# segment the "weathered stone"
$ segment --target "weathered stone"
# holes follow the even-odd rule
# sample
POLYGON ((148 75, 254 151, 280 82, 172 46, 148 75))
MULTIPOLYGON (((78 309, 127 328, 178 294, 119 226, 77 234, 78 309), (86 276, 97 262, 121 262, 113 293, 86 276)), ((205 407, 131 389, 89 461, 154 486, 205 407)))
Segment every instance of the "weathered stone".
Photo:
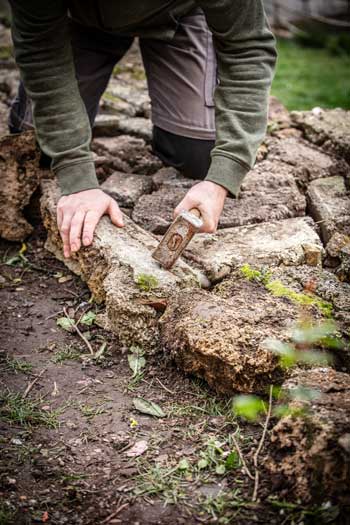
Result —
POLYGON ((117 80, 112 78, 102 98, 102 108, 104 109, 108 108, 109 110, 118 114, 123 113, 131 117, 150 117, 150 101, 146 82, 128 82, 119 78, 117 80))
POLYGON ((332 502, 345 505, 350 503, 350 375, 327 368, 319 368, 311 370, 296 370, 283 386, 283 390, 291 393, 299 386, 318 391, 318 396, 310 401, 292 401, 291 408, 303 408, 307 410, 305 415, 294 416, 290 415, 284 417, 272 428, 269 456, 265 464, 273 478, 275 487, 282 497, 297 499, 305 503, 312 501, 314 503, 332 500, 332 502))
POLYGON ((292 112, 291 117, 293 122, 302 129, 307 139, 326 150, 334 153, 344 158, 350 165, 350 112, 342 109, 327 110, 323 110, 319 108, 315 108, 314 110, 306 112, 292 112))
POLYGON ((305 251, 309 251, 311 247, 321 255, 323 251, 322 245, 318 236, 314 229, 313 221, 309 218, 294 218, 276 222, 268 222, 261 224, 228 229, 219 231, 215 234, 197 234, 192 240, 185 252, 185 257, 203 269, 211 281, 218 281, 235 269, 246 263, 260 265, 277 266, 281 264, 288 265, 300 265, 305 263, 307 258, 305 251))
POLYGON ((127 135, 122 135, 117 137, 104 137, 94 139, 92 146, 93 150, 100 155, 107 155, 111 158, 110 164, 121 163, 121 168, 115 167, 116 171, 139 173, 148 175, 154 173, 162 167, 162 163, 156 156, 152 154, 150 146, 147 145, 143 139, 134 137, 127 135))
POLYGON ((172 295, 187 287, 196 288, 200 282, 208 287, 208 281, 198 272, 192 269, 184 262, 179 260, 170 272, 162 269, 150 255, 157 244, 157 240, 151 235, 140 228, 126 216, 124 218, 126 226, 121 229, 115 228, 107 217, 102 218, 97 228, 92 246, 88 248, 83 248, 70 259, 63 259, 61 242, 56 219, 56 204, 59 192, 54 182, 49 182, 42 185, 42 213, 44 224, 48 232, 47 247, 74 272, 83 277, 98 302, 106 302, 106 315, 99 320, 105 327, 115 333, 120 344, 126 348, 135 343, 146 349, 153 349, 157 347, 159 340, 158 318, 167 305, 172 295))
POLYGON ((178 171, 174 168, 170 167, 163 167, 155 173, 152 177, 153 185, 155 190, 159 190, 163 186, 169 184, 174 184, 183 183, 185 179, 183 175, 178 171))
POLYGON ((8 126, 7 121, 8 123, 8 117, 9 109, 7 105, 0 100, 0 137, 8 133, 8 126))
MULTIPOLYGON (((219 223, 219 228, 226 228, 255 223, 301 216, 305 214, 306 204, 305 198, 299 191, 291 172, 292 168, 282 163, 272 163, 264 161, 259 164, 247 176, 243 184, 239 199, 227 199, 219 223)), ((141 198, 135 208, 133 217, 136 222, 152 232, 162 234, 169 226, 173 218, 173 211, 191 187, 199 181, 178 177, 174 177, 163 183, 159 190, 141 198)))
POLYGON ((115 115, 100 114, 96 118, 94 125, 94 136, 116 136, 122 134, 127 134, 142 138, 148 142, 150 142, 152 138, 152 124, 150 120, 142 117, 130 117, 115 115))
POLYGON ((284 105, 274 96, 270 96, 269 103, 268 119, 278 125, 279 128, 291 128, 291 122, 290 115, 288 111, 284 105))
POLYGON ((103 190, 113 197, 117 201, 120 206, 127 208, 133 207, 142 194, 149 193, 152 189, 152 180, 150 177, 143 175, 137 175, 115 172, 102 184, 103 190))
POLYGON ((18 69, 10 70, 1 67, 0 72, 0 92, 4 93, 6 97, 6 101, 9 103, 14 98, 17 93, 19 80, 19 73, 18 69))
POLYGON ((323 240, 328 251, 328 245, 330 242, 330 255, 337 256, 336 247, 339 246, 339 252, 346 243, 346 239, 350 244, 350 193, 345 186, 344 177, 330 177, 313 181, 309 186, 308 191, 308 196, 310 212, 315 221, 319 223, 323 240), (340 244, 333 238, 335 234, 339 240, 338 234, 342 234, 344 242, 340 244))
POLYGON ((294 167, 291 172, 301 187, 306 188, 309 183, 315 179, 338 175, 350 176, 350 167, 344 160, 328 155, 315 146, 302 139, 293 137, 282 140, 270 139, 268 142, 268 160, 273 161, 280 161, 294 167))
POLYGON ((265 348, 263 341, 268 337, 275 337, 283 340, 287 338, 291 324, 297 315, 297 308, 287 301, 274 297, 262 286, 237 276, 232 290, 228 299, 201 291, 184 292, 178 295, 177 299, 170 304, 161 320, 161 340, 166 352, 173 356, 179 365, 187 372, 203 378, 215 389, 219 392, 230 394, 236 391, 243 392, 265 392, 268 384, 276 384, 280 382, 283 374, 276 357, 265 348))
POLYGON ((24 217, 22 212, 24 208, 29 202, 32 195, 38 186, 44 173, 39 167, 40 153, 36 143, 34 134, 30 131, 19 135, 3 136, 0 140, 0 177, 1 181, 0 190, 0 236, 8 240, 15 241, 19 241, 24 239, 32 232, 33 228, 24 217))

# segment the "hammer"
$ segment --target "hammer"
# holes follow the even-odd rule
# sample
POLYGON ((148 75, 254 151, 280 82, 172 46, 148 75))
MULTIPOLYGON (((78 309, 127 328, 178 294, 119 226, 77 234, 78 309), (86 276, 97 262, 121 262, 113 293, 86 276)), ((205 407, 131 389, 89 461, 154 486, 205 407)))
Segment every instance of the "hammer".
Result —
POLYGON ((199 231, 203 224, 203 223, 199 209, 194 208, 189 211, 182 211, 176 218, 170 226, 152 255, 155 260, 159 262, 162 267, 166 269, 171 269, 175 262, 180 256, 196 232, 199 231))

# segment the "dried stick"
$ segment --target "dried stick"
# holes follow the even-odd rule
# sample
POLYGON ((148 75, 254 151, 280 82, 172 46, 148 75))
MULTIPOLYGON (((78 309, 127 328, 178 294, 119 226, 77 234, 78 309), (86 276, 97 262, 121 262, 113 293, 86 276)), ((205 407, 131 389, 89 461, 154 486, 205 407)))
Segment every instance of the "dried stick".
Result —
POLYGON ((129 506, 129 503, 124 503, 118 507, 116 511, 111 514, 100 523, 103 524, 104 524, 109 522, 119 514, 120 514, 120 512, 129 506))
POLYGON ((258 463, 259 455, 262 449, 266 436, 269 423, 271 416, 272 409, 273 389, 273 385, 270 385, 269 400, 269 404, 268 408, 261 438, 258 446, 253 458, 253 462, 255 469, 254 491, 253 492, 252 501, 255 502, 257 498, 259 483, 259 474, 258 463))
POLYGON ((158 382, 163 389, 169 393, 173 395, 176 393, 174 392, 169 389, 161 382, 159 378, 156 378, 158 382))
POLYGON ((47 367, 41 370, 41 371, 35 378, 31 383, 29 383, 22 397, 24 399, 26 398, 36 383, 45 372, 47 369, 47 367))
POLYGON ((232 435, 232 438, 237 451, 242 464, 245 471, 249 478, 253 480, 255 479, 253 475, 251 473, 245 461, 243 454, 237 441, 234 435, 232 435))
MULTIPOLYGON (((93 354, 94 356, 94 351, 90 343, 89 342, 77 326, 80 321, 82 317, 82 315, 77 323, 73 322, 72 326, 77 333, 83 341, 87 347, 92 356, 93 354)), ((68 314, 65 307, 63 307, 63 311, 67 319, 71 319, 68 314)))

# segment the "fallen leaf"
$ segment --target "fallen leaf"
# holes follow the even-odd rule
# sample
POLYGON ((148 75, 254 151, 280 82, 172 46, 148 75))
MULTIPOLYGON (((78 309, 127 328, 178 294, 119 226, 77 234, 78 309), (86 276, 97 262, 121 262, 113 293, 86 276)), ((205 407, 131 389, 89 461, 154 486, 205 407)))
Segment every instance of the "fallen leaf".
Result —
POLYGON ((156 404, 151 401, 146 400, 142 398, 134 398, 133 400, 133 404, 136 410, 142 413, 154 416, 155 417, 161 418, 166 417, 166 415, 163 411, 160 406, 156 404))
POLYGON ((58 283, 60 283, 61 284, 69 281, 72 280, 72 276, 71 275, 68 275, 64 276, 58 278, 58 283))
POLYGON ((61 317, 56 320, 56 324, 65 330, 69 332, 71 332, 73 331, 73 327, 75 324, 74 320, 70 318, 66 317, 61 317))
POLYGON ((80 323, 87 326, 91 326, 95 321, 96 318, 96 314, 92 311, 88 311, 90 312, 85 313, 80 320, 80 323))
POLYGON ((137 457, 143 454, 148 448, 148 442, 145 440, 141 440, 137 442, 126 452, 127 457, 137 457))
POLYGON ((134 347, 130 350, 133 352, 128 355, 128 362, 130 367, 133 372, 134 377, 141 373, 142 369, 144 368, 146 364, 146 360, 143 355, 143 351, 142 349, 137 347, 134 347))

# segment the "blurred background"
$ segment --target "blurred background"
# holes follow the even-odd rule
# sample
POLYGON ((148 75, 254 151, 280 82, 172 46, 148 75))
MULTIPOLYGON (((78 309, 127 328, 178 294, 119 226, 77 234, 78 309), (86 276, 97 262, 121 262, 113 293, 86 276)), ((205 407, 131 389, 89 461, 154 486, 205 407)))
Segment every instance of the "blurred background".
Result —
MULTIPOLYGON (((272 94, 278 98, 289 110, 300 109, 298 110, 310 109, 317 106, 328 108, 342 107, 350 110, 350 0, 264 0, 266 10, 277 39, 279 55, 278 67, 272 90, 272 94)), ((0 0, 0 24, 4 27, 9 27, 9 11, 7 0, 0 0)), ((0 26, 0 68, 2 60, 6 60, 11 51, 8 41, 1 38, 1 25, 0 26)))

